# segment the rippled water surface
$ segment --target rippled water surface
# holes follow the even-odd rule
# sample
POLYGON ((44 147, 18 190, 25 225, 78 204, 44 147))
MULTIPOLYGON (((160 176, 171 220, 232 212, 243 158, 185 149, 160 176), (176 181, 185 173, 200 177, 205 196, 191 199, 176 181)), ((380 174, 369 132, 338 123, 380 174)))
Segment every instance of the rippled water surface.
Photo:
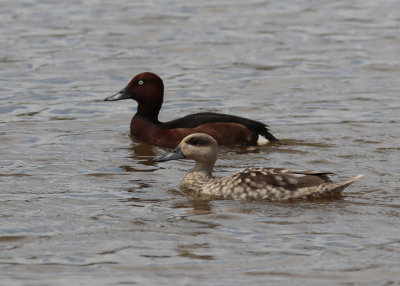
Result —
POLYGON ((400 277, 400 80, 400 5, 399 1, 155 1, 40 1, 15 1, 3 0, 0 9, 0 143, 0 285, 350 285, 399 285, 400 277), (291 203, 248 202, 223 200, 201 201, 182 195, 178 186, 191 162, 179 161, 154 165, 151 158, 167 151, 130 139, 128 129, 137 104, 133 101, 103 102, 104 98, 120 90, 134 75, 144 71, 154 71, 164 79, 166 94, 160 118, 166 120, 198 111, 216 111, 249 117, 268 123, 272 132, 287 144, 252 150, 222 148, 214 174, 223 175, 248 166, 271 166, 335 171, 338 179, 364 173, 366 177, 348 188, 341 199, 291 203))

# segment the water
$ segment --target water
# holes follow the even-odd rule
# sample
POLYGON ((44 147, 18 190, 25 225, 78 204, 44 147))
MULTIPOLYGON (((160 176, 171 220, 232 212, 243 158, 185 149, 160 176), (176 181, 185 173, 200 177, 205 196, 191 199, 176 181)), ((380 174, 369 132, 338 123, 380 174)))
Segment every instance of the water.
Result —
POLYGON ((400 274, 400 165, 400 101, 399 96, 400 6, 397 1, 184 1, 75 1, 4 1, 0 10, 0 82, 0 186, 0 285, 226 285, 399 285, 400 274), (268 123, 276 136, 284 140, 285 145, 253 150, 222 148, 214 174, 224 175, 248 166, 270 166, 335 171, 340 179, 364 173, 365 177, 347 189, 342 199, 291 203, 248 202, 223 200, 199 201, 179 193, 179 184, 192 162, 181 161, 154 165, 150 159, 167 151, 128 138, 129 123, 137 105, 132 101, 105 103, 104 98, 122 89, 134 75, 144 71, 154 71, 164 79, 166 94, 160 120, 167 120, 198 111, 216 111, 250 117, 268 123))

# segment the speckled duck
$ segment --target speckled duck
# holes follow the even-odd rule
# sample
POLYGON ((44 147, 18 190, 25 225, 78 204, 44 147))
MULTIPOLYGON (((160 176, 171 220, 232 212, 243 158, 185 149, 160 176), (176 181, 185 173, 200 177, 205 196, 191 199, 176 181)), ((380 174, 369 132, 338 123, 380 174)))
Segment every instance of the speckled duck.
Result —
POLYGON ((340 182, 332 182, 328 176, 333 173, 326 172, 291 170, 280 168, 248 168, 228 176, 218 178, 212 177, 212 173, 217 157, 217 143, 211 136, 201 133, 196 133, 187 136, 182 141, 171 153, 154 159, 153 162, 161 162, 180 159, 191 159, 196 162, 195 167, 186 175, 182 184, 183 188, 196 193, 200 196, 231 199, 283 201, 293 199, 308 199, 340 196, 343 190, 352 183, 360 179, 364 175, 360 175, 340 182))

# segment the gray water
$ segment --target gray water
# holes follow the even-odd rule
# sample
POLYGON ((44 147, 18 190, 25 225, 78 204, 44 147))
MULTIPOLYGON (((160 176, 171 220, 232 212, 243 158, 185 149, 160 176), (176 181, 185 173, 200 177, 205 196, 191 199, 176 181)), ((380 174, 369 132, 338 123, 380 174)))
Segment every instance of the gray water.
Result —
POLYGON ((0 191, 0 285, 399 285, 400 277, 400 131, 400 1, 181 1, 19 1, 2 0, 0 11, 0 191), (164 79, 166 93, 160 120, 168 120, 199 111, 214 111, 250 117, 268 123, 273 134, 284 141, 284 145, 253 149, 221 149, 215 172, 218 177, 249 166, 269 166, 334 171, 340 179, 363 173, 365 177, 348 188, 340 199, 286 203, 253 202, 225 200, 203 201, 182 195, 178 186, 192 162, 178 161, 154 165, 151 159, 168 151, 129 138, 129 123, 136 109, 135 101, 103 102, 104 98, 122 89, 135 74, 145 71, 155 72, 164 79))

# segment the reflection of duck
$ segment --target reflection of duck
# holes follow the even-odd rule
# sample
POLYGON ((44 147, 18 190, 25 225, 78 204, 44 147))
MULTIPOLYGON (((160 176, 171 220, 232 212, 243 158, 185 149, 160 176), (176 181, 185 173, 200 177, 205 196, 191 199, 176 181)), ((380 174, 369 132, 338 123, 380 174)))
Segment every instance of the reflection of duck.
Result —
POLYGON ((136 75, 125 88, 116 94, 105 99, 107 101, 113 101, 131 98, 138 102, 137 112, 132 119, 130 127, 131 136, 154 145, 173 148, 177 146, 184 137, 190 134, 200 132, 211 135, 221 145, 236 145, 240 144, 249 145, 262 145, 272 141, 279 141, 269 131, 265 124, 254 120, 236 116, 223 114, 206 112, 193 114, 167 122, 160 122, 157 118, 163 102, 164 85, 162 79, 155 74, 146 72, 136 75))
POLYGON ((152 172, 156 170, 156 169, 152 160, 156 154, 155 151, 155 147, 146 143, 133 139, 131 143, 131 148, 125 148, 131 151, 128 157, 132 160, 123 165, 119 167, 127 172, 152 172))
POLYGON ((151 167, 155 164, 152 163, 152 158, 154 158, 155 154, 155 147, 146 143, 133 139, 132 146, 132 150, 134 153, 132 157, 132 159, 143 165, 145 165, 151 167))
POLYGON ((340 195, 345 188, 353 182, 361 178, 361 175, 339 182, 332 182, 327 176, 331 173, 323 172, 294 170, 290 170, 279 168, 249 168, 238 172, 229 176, 218 178, 213 178, 212 173, 217 157, 217 142, 209 135, 197 133, 185 137, 178 147, 168 154, 154 159, 153 162, 161 162, 179 159, 191 159, 196 162, 195 166, 186 176, 183 182, 183 187, 202 195, 207 195, 225 198, 240 199, 263 199, 275 201, 304 198, 302 199, 336 196, 340 195))

